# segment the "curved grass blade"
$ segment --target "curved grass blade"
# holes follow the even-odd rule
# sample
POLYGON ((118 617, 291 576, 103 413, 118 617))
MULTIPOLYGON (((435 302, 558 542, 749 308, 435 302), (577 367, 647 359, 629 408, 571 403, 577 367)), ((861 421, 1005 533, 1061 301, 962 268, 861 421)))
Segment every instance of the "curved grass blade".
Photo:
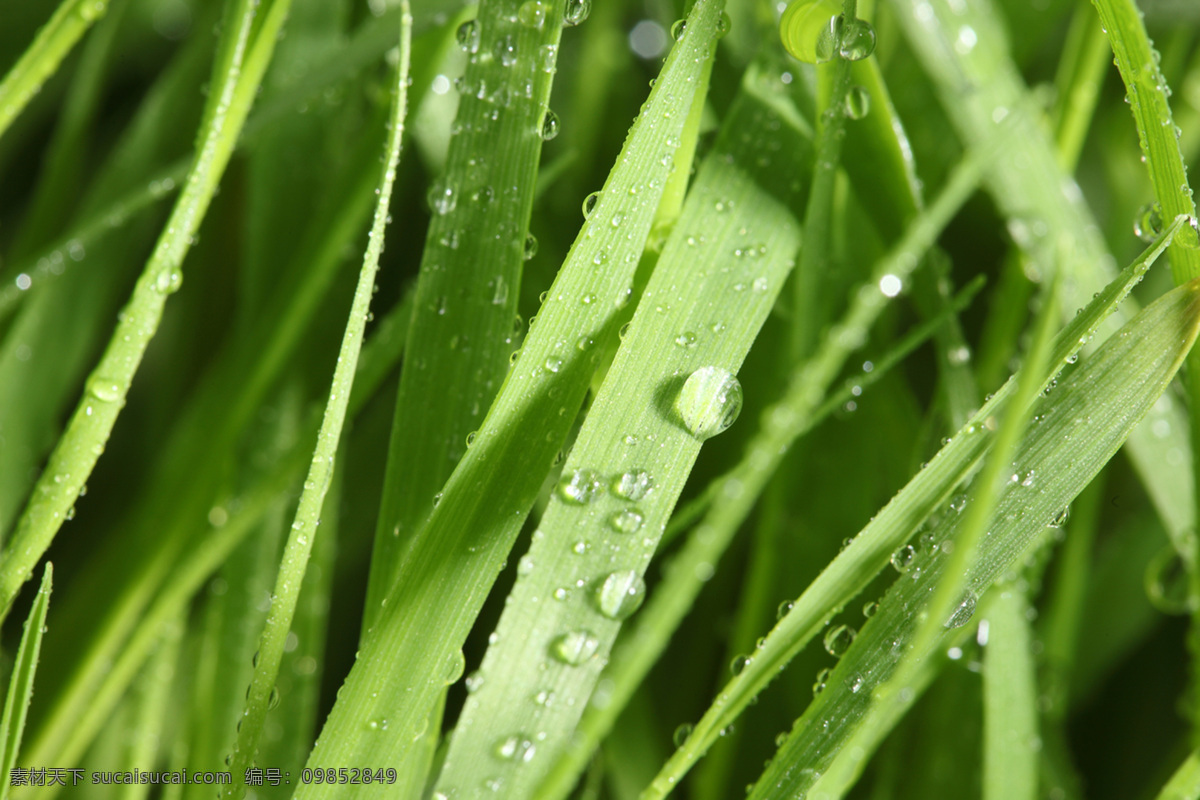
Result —
POLYGON ((268 7, 252 47, 249 40, 257 6, 247 0, 237 0, 230 8, 236 11, 223 37, 226 60, 216 62, 217 86, 212 93, 196 161, 155 250, 148 261, 100 362, 88 379, 86 392, 49 460, 18 523, 12 540, 0 559, 0 613, 4 613, 57 532, 99 456, 117 418, 134 375, 161 318, 166 300, 182 281, 181 265, 216 189, 269 60, 290 0, 277 0, 268 7))
POLYGON ((52 584, 52 565, 47 563, 39 590, 26 622, 11 674, 3 712, 0 718, 0 798, 7 797, 12 784, 10 777, 20 746, 29 705, 32 698, 33 682, 35 676, 52 584))
MULTIPOLYGON (((1007 483, 968 572, 966 590, 939 632, 925 648, 913 638, 926 617, 917 613, 950 571, 954 557, 943 550, 961 521, 957 513, 947 513, 932 533, 938 549, 917 555, 834 669, 827 686, 802 716, 751 794, 751 799, 796 797, 818 789, 839 797, 865 761, 877 739, 908 709, 935 663, 939 640, 956 635, 973 614, 977 598, 1046 539, 1047 526, 1111 458, 1128 434, 1170 382, 1195 339, 1200 319, 1200 285, 1194 282, 1169 292, 1109 339, 1045 397, 1039 398, 1011 469, 1020 480, 1007 483), (915 666, 900 682, 892 682, 899 663, 915 666)), ((931 627, 944 618, 930 615, 931 627)))
POLYGON ((21 111, 58 67, 62 60, 93 23, 108 11, 109 0, 63 0, 50 19, 38 33, 34 41, 0 83, 0 138, 21 111))
MULTIPOLYGON (((129 630, 114 628, 89 651, 83 667, 60 694, 29 748, 31 763, 78 762, 154 648, 163 626, 181 612, 199 589, 253 530, 265 513, 277 503, 279 496, 302 479, 305 467, 312 462, 309 444, 316 440, 321 418, 314 412, 297 443, 258 484, 248 490, 225 522, 212 536, 198 540, 185 557, 175 561, 165 579, 146 590, 150 595, 135 613, 136 625, 129 630)), ((411 293, 382 321, 363 349, 347 412, 354 418, 377 391, 401 357, 411 306, 411 293)))
MULTIPOLYGON (((636 265, 648 235, 686 120, 682 110, 692 106, 698 81, 713 53, 721 4, 712 0, 699 0, 688 17, 688 32, 675 44, 607 182, 553 286, 515 364, 467 454, 454 471, 392 589, 374 630, 366 634, 358 657, 308 762, 312 768, 358 763, 393 764, 402 776, 412 772, 422 738, 433 735, 426 722, 446 684, 457 679, 462 667, 460 647, 497 575, 584 398, 594 365, 591 357, 615 331, 613 323, 629 298, 636 265)), ((327 797, 338 790, 328 786, 303 787, 300 797, 327 797)))
POLYGON ((1157 800, 1197 800, 1200 796, 1200 753, 1193 752, 1183 762, 1157 796, 1157 800))
POLYGON ((698 421, 680 407, 694 382, 712 374, 732 380, 784 283, 800 240, 800 224, 791 211, 802 203, 804 158, 812 154, 803 140, 745 92, 732 106, 723 134, 699 172, 610 369, 563 468, 564 480, 546 508, 488 652, 474 680, 482 685, 469 697, 454 733, 437 788, 446 798, 466 795, 489 781, 512 797, 526 797, 540 781, 577 724, 622 622, 642 601, 642 576, 701 446, 718 422, 698 421))
POLYGON ((466 449, 466 439, 479 425, 507 371, 523 265, 530 248, 528 229, 545 126, 555 119, 548 106, 565 6, 560 1, 524 7, 521 0, 489 0, 479 5, 480 17, 460 27, 469 54, 445 172, 430 188, 431 221, 425 242, 408 345, 409 357, 402 369, 374 543, 363 622, 364 631, 373 625, 404 557, 433 506, 435 496, 466 449))
POLYGON ((244 794, 246 769, 254 762, 258 752, 259 741, 283 657, 286 638, 290 630, 324 500, 333 473, 334 461, 346 415, 383 243, 406 117, 412 23, 406 0, 401 0, 400 47, 393 111, 385 153, 385 167, 379 186, 372 228, 333 377, 329 398, 304 488, 285 548, 261 640, 260 647, 233 753, 231 768, 234 781, 222 790, 222 797, 238 798, 244 794))
MULTIPOLYGON (((987 449, 986 425, 1014 390, 1011 381, 995 393, 959 433, 887 504, 804 592, 758 648, 741 673, 733 678, 695 727, 685 743, 665 765, 646 795, 665 796, 719 735, 805 645, 819 633, 837 611, 864 588, 914 532, 950 496, 987 449)), ((1056 339, 1051 364, 1061 368, 1095 332, 1159 256, 1179 226, 1177 220, 1159 240, 1079 313, 1056 339)), ((748 512, 750 506, 739 493, 710 509, 711 528, 728 537, 748 512)), ((779 416, 780 422, 803 431, 804 416, 792 413, 790 404, 802 403, 808 385, 798 380, 794 382, 798 395, 784 406, 788 413, 779 416)), ((711 555, 701 538, 700 544, 683 552, 696 561, 682 561, 671 568, 682 575, 711 555)), ((677 616, 683 616, 697 588, 690 594, 681 594, 677 616)))

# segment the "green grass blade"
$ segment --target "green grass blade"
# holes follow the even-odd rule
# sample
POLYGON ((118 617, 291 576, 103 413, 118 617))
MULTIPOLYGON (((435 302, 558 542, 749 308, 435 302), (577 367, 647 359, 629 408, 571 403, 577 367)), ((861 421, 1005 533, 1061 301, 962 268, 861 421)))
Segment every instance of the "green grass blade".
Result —
POLYGON ((988 624, 984 662, 985 736, 983 794, 984 800, 1034 800, 1038 795, 1038 701, 1028 614, 1030 607, 1024 591, 1015 584, 998 586, 999 596, 989 605, 987 617, 988 624))
MULTIPOLYGON (((1158 54, 1147 35, 1141 12, 1133 0, 1092 0, 1106 32, 1125 86, 1156 197, 1161 208, 1159 213, 1162 220, 1174 219, 1180 213, 1195 218, 1196 208, 1168 99, 1169 90, 1158 64, 1158 54)), ((1195 229, 1183 231, 1168 252, 1176 284, 1200 277, 1200 235, 1195 229)))
POLYGON ((434 505, 434 498, 466 448, 466 437, 478 427, 507 371, 527 240, 543 127, 562 27, 563 3, 545 3, 525 8, 542 16, 520 21, 520 0, 491 0, 480 5, 480 18, 464 24, 470 53, 445 172, 429 189, 433 217, 426 238, 409 339, 409 357, 402 371, 365 605, 364 630, 374 624, 407 550, 414 545, 414 536, 434 505), (496 232, 488 237, 470 235, 481 230, 496 232), (489 155, 481 162, 477 154, 485 148, 489 155))
MULTIPOLYGON (((414 772, 411 761, 428 731, 424 723, 447 682, 457 680, 463 642, 569 430, 575 410, 581 405, 595 363, 588 357, 616 332, 613 325, 629 295, 634 271, 650 229, 671 164, 699 78, 714 50, 720 3, 704 0, 693 6, 686 35, 674 46, 618 161, 555 282, 514 366, 466 456, 455 470, 390 594, 373 632, 367 632, 357 660, 310 757, 309 766, 334 766, 349 763, 393 763, 402 776, 414 772), (376 730, 364 725, 376 719, 376 730)), ((330 796, 331 787, 311 786, 301 792, 306 797, 330 796)))
POLYGON ((277 0, 264 11, 266 17, 253 48, 247 46, 257 7, 242 0, 241 11, 226 30, 230 60, 210 98, 208 124, 202 129, 200 153, 153 254, 148 261, 101 360, 88 379, 86 391, 34 489, 32 499, 19 520, 13 538, 0 560, 0 609, 8 610, 15 596, 50 543, 92 471, 117 418, 137 368, 160 321, 167 298, 182 282, 182 263, 222 175, 268 62, 289 1, 277 0))
POLYGON ((0 83, 0 138, 25 106, 38 92, 47 78, 54 73, 62 60, 93 23, 105 14, 108 8, 108 0, 64 0, 25 52, 0 83))
POLYGON ((3 712, 0 718, 0 797, 7 797, 12 783, 10 777, 20 748, 28 708, 32 698, 33 682, 36 671, 51 589, 52 581, 52 565, 47 563, 38 593, 26 622, 11 674, 3 712))
POLYGON ((799 182, 778 180, 799 170, 809 152, 800 138, 759 103, 744 97, 732 107, 728 126, 698 175, 602 387, 563 468, 564 481, 544 513, 492 645, 477 675, 483 686, 471 695, 456 729, 437 789, 451 797, 487 780, 496 780, 510 797, 525 797, 541 780, 582 713, 624 617, 641 601, 642 575, 707 433, 694 436, 671 407, 686 378, 700 370, 723 370, 730 375, 738 369, 785 280, 800 239, 800 224, 791 211, 803 196, 799 182), (585 637, 586 658, 561 655, 564 640, 585 637), (496 758, 496 747, 506 754, 510 737, 515 750, 510 758, 496 758), (611 598, 597 599, 613 582, 620 585, 611 598), (544 743, 536 742, 527 731, 546 732, 544 743), (554 696, 542 703, 528 698, 554 696))
MULTIPOLYGON (((1125 437, 1168 385, 1193 342, 1200 322, 1199 285, 1189 284, 1162 297, 1111 338, 1035 406, 1032 415, 1040 421, 1029 427, 1010 470, 1023 479, 1008 483, 997 505, 988 536, 981 539, 977 557, 971 565, 965 598, 948 621, 948 628, 960 627, 968 621, 975 602, 997 578, 1014 567, 1032 549, 1044 543, 1046 527, 1116 452, 1125 437)), ((858 735, 870 727, 877 733, 890 727, 913 701, 933 661, 938 642, 924 649, 907 648, 925 618, 915 612, 948 572, 954 554, 921 552, 898 581, 834 669, 826 690, 816 697, 758 783, 750 798, 791 797, 819 788, 840 795, 869 754, 875 738, 858 735), (898 685, 892 682, 898 662, 915 666, 898 685), (892 691, 877 699, 877 688, 886 685, 892 691)), ((947 513, 934 533, 934 542, 944 543, 959 524, 957 513, 947 513)), ((933 639, 956 636, 956 630, 933 639)))
POLYGON ((1200 754, 1192 752, 1171 777, 1160 793, 1156 796, 1157 800, 1195 800, 1200 797, 1200 754))
MULTIPOLYGON (((656 778, 651 791, 663 797, 719 735, 831 618, 842 605, 859 593, 930 514, 948 499, 986 450, 985 425, 1012 391, 1011 381, 995 394, 968 423, 851 542, 800 597, 758 648, 742 672, 734 677, 656 778)), ((1167 239, 1161 236, 1156 245, 1145 253, 1073 320, 1056 341, 1051 363, 1061 367, 1097 329, 1166 247, 1167 239)), ((737 494, 709 511, 712 528, 727 538, 750 510, 744 494, 737 494)), ((803 407, 810 384, 794 380, 795 394, 780 405, 786 413, 771 416, 786 424, 780 432, 769 432, 773 441, 782 434, 790 437, 803 430, 804 416, 793 411, 793 406, 803 407)), ((696 590, 679 593, 677 616, 682 616, 696 590)), ((698 545, 695 553, 684 551, 698 560, 710 556, 707 547, 698 545)), ((692 564, 681 562, 672 569, 683 575, 692 564)))
POLYGON ((334 462, 346 414, 381 255, 406 116, 412 20, 402 0, 399 59, 393 111, 385 153, 385 167, 378 191, 373 223, 333 378, 329 398, 294 523, 289 534, 258 651, 258 656, 233 754, 231 769, 234 783, 222 789, 222 797, 240 798, 245 792, 245 771, 256 759, 263 726, 275 686, 317 528, 323 503, 333 474, 334 462))

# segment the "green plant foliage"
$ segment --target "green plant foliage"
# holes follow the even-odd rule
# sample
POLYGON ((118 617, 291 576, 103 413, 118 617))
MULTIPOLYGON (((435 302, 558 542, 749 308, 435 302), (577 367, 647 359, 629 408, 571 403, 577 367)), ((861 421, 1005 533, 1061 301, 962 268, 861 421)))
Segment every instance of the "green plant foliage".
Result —
POLYGON ((1200 234, 1188 169, 1200 155, 1200 41, 1194 4, 1177 0, 602 0, 0 0, 0 624, 0 674, 10 686, 0 721, 1 798, 474 800, 795 799, 1115 800, 1200 797, 1200 543, 1196 533, 1200 234))

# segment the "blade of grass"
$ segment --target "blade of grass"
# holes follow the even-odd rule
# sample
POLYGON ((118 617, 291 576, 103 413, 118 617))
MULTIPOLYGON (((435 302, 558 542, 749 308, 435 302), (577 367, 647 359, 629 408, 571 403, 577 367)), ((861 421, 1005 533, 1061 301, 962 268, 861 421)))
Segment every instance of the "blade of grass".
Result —
POLYGON ((810 152, 796 134, 760 104, 744 96, 731 107, 728 124, 698 174, 601 389, 590 410, 563 469, 563 480, 542 517, 495 635, 477 675, 483 686, 471 694, 456 728, 437 789, 449 797, 491 780, 513 798, 525 796, 537 785, 575 727, 624 618, 642 601, 643 577, 665 523, 709 431, 695 434, 672 406, 689 375, 723 370, 732 380, 784 282, 800 239, 800 225, 790 210, 802 202, 802 182, 793 178, 810 152), (563 653, 571 641, 584 650, 563 653))
POLYGON ((372 227, 334 374, 328 400, 309 471, 283 555, 264 629, 244 712, 233 751, 232 784, 222 788, 222 797, 238 798, 245 794, 245 771, 256 759, 265 718, 275 690, 275 685, 319 521, 319 517, 333 473, 334 460, 343 427, 382 250, 394 180, 399 159, 406 115, 412 23, 406 0, 401 0, 400 47, 393 111, 385 154, 385 168, 380 182, 372 227))
POLYGON ((32 698, 33 682, 36 671, 52 583, 52 565, 47 563, 39 590, 27 620, 13 666, 3 711, 0 717, 0 779, 0 798, 7 797, 12 783, 10 778, 20 747, 29 705, 32 698))
POLYGON ((58 443, 0 560, 0 607, 4 613, 57 532, 99 456, 118 415, 140 361, 160 321, 166 300, 182 281, 181 265, 220 179, 272 53, 274 42, 285 16, 289 0, 277 0, 265 9, 265 20, 253 47, 247 48, 257 6, 245 0, 235 0, 224 39, 227 57, 215 63, 216 89, 211 95, 198 157, 157 246, 146 265, 103 356, 87 381, 87 390, 58 443))
POLYGON ((1193 752, 1183 762, 1157 796, 1157 800, 1195 800, 1200 797, 1200 753, 1193 752))
POLYGON ((469 57, 445 173, 430 187, 431 223, 427 234, 408 345, 409 355, 401 375, 382 499, 377 524, 363 621, 364 631, 373 625, 415 534, 433 507, 434 497, 463 453, 468 434, 477 428, 507 370, 532 204, 545 120, 552 116, 548 103, 562 23, 563 3, 548 3, 531 7, 543 15, 527 25, 519 20, 520 0, 490 0, 480 5, 480 18, 463 24, 469 57), (483 148, 490 152, 482 164, 476 156, 483 148), (495 236, 471 236, 479 230, 493 231, 495 236), (443 398, 434 405, 427 401, 434 394, 443 398))
POLYGON ((938 642, 969 621, 977 598, 1045 539, 1046 527, 1116 452, 1125 437, 1168 385, 1193 342, 1200 322, 1199 285, 1189 284, 1165 295, 1102 345, 1049 395, 1036 402, 1032 416, 1040 421, 1028 428, 1013 465, 1000 464, 1020 478, 1005 485, 987 536, 980 537, 978 555, 970 566, 967 590, 949 617, 916 613, 949 574, 960 548, 956 542, 952 554, 944 554, 944 545, 961 521, 957 513, 945 514, 933 537, 941 552, 922 552, 909 566, 834 669, 826 688, 805 712, 755 788, 750 798, 781 797, 819 789, 839 797, 862 767, 879 734, 891 727, 912 703, 932 664, 938 642), (926 647, 916 639, 918 626, 935 631, 926 647))
MULTIPOLYGON (((453 473, 393 587, 373 632, 368 631, 350 674, 310 757, 309 766, 334 766, 349 763, 392 763, 402 776, 414 772, 413 757, 427 731, 426 720, 448 680, 456 680, 462 659, 459 650, 571 425, 574 411, 581 405, 594 364, 589 358, 614 331, 611 324, 628 298, 634 271, 667 179, 699 77, 713 51, 720 8, 716 1, 700 0, 689 15, 687 32, 672 50, 617 163, 556 280, 516 362, 466 456, 453 473), (374 730, 363 726, 371 719, 378 723, 374 730), (386 730, 379 720, 393 720, 386 730)), ((303 787, 302 797, 324 797, 337 790, 327 786, 303 787)))
MULTIPOLYGON (((946 501, 986 451, 986 423, 1006 401, 1013 389, 1011 381, 999 390, 968 423, 851 542, 789 609, 740 673, 734 677, 689 735, 687 740, 662 769, 646 795, 663 797, 741 711, 850 598, 858 594, 933 511, 946 501)), ((1167 246, 1164 235, 1075 318, 1057 339, 1052 363, 1061 367, 1080 348, 1080 342, 1093 334, 1167 246)), ((775 423, 763 432, 769 444, 788 441, 804 429, 805 415, 796 412, 810 403, 808 382, 794 378, 790 395, 780 406, 784 412, 767 417, 775 423)), ((755 492, 744 492, 740 476, 709 512, 708 525, 726 540, 748 512, 755 492)), ((683 575, 696 564, 709 562, 708 543, 697 537, 698 546, 683 553, 696 561, 678 561, 668 574, 683 575)), ((671 599, 682 606, 673 614, 681 618, 698 588, 693 588, 671 599)), ((1178 221, 1169 228, 1171 234, 1178 229, 1178 221)), ((756 479, 765 484, 765 475, 756 479)))
POLYGON ((63 0, 29 47, 0 83, 0 138, 25 106, 38 92, 47 78, 52 75, 66 55, 94 22, 105 14, 108 8, 108 0, 63 0))
POLYGON ((990 605, 986 619, 988 624, 984 657, 984 718, 985 726, 983 796, 986 800, 1034 800, 1038 795, 1038 704, 1028 612, 1030 607, 1024 592, 1016 583, 997 587, 999 594, 990 605))
MULTIPOLYGON (((149 589, 150 595, 134 614, 136 626, 110 633, 89 651, 89 658, 61 692, 29 748, 30 763, 77 762, 158 642, 159 630, 190 601, 192 597, 251 531, 279 496, 302 479, 304 468, 311 463, 311 442, 315 442, 321 417, 315 412, 295 445, 258 484, 248 489, 231 508, 226 521, 208 538, 196 538, 191 551, 175 562, 170 573, 149 589)), ((366 343, 360 358, 360 371, 352 388, 348 413, 353 419, 377 390, 401 356, 411 307, 411 294, 382 321, 376 334, 366 343)))

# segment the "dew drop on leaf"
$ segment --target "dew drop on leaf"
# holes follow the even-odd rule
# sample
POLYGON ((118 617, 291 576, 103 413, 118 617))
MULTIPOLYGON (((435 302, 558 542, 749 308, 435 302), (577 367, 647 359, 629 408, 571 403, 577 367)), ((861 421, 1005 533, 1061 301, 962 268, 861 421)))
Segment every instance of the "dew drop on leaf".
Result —
POLYGON ((967 590, 958 604, 944 624, 944 627, 948 629, 954 629, 963 627, 969 622, 975 611, 977 603, 977 598, 975 594, 969 590, 967 590))
POLYGON ((600 196, 600 192, 593 192, 586 196, 582 205, 583 218, 588 219, 594 210, 600 196))
POLYGON ((676 398, 674 406, 681 422, 691 434, 702 441, 722 432, 732 425, 740 413, 743 402, 742 388, 736 377, 726 369, 707 365, 695 371, 687 379, 676 398))
POLYGON ((845 99, 845 110, 848 117, 853 120, 858 120, 863 118, 869 113, 870 105, 870 94, 863 86, 854 86, 848 92, 845 99))
POLYGON ((787 600, 780 603, 778 607, 776 616, 777 620, 781 620, 793 609, 795 604, 794 601, 787 600))
POLYGON ((572 666, 580 666, 596 654, 600 644, 599 640, 591 631, 581 630, 567 632, 556 637, 551 641, 550 652, 554 658, 562 663, 572 666))
POLYGON ((826 652, 835 657, 840 657, 847 651, 857 634, 856 630, 846 625, 839 625, 826 632, 823 641, 826 652))
POLYGON ((543 141, 549 141, 555 138, 559 132, 559 119, 554 111, 547 109, 543 115, 542 122, 539 133, 543 141))
POLYGON ((565 502, 574 505, 584 505, 591 502, 603 492, 603 484, 598 474, 593 471, 584 469, 576 469, 566 473, 561 477, 557 487, 558 496, 565 502))
POLYGON ((672 739, 674 744, 677 748, 682 747, 691 734, 694 729, 693 725, 689 723, 685 723, 678 726, 674 731, 672 739))
POLYGON ((825 688, 832 670, 828 668, 824 668, 819 672, 818 672, 812 688, 813 694, 815 696, 821 693, 825 688))
POLYGON ((592 599, 598 611, 606 617, 618 621, 626 619, 640 607, 645 598, 646 586, 640 574, 634 570, 626 570, 611 573, 598 582, 593 591, 592 599))
POLYGON ((1140 210, 1134 222, 1134 233, 1141 240, 1149 243, 1154 241, 1163 229, 1163 223, 1161 206, 1156 202, 1145 204, 1140 210))
POLYGON ((899 572, 903 573, 907 571, 915 557, 915 549, 910 545, 906 545, 895 550, 890 558, 891 565, 899 572))
POLYGON ((591 0, 566 0, 566 4, 563 18, 564 26, 572 26, 579 25, 587 19, 590 13, 591 7, 591 0))
POLYGON ((456 38, 462 50, 470 54, 475 54, 478 50, 480 42, 480 27, 477 20, 473 19, 465 22, 460 25, 456 33, 456 38))
POLYGON ((870 23, 863 19, 856 19, 849 21, 842 21, 840 25, 839 54, 848 61, 855 61, 867 58, 874 52, 876 44, 876 34, 870 23))
POLYGON ((614 530, 620 533, 629 534, 636 533, 642 526, 644 519, 642 514, 632 509, 628 509, 616 512, 609 517, 609 526, 614 530))
POLYGON ((627 500, 638 501, 647 495, 653 485, 652 479, 647 471, 638 469, 633 469, 620 474, 613 478, 611 488, 613 494, 627 500))

